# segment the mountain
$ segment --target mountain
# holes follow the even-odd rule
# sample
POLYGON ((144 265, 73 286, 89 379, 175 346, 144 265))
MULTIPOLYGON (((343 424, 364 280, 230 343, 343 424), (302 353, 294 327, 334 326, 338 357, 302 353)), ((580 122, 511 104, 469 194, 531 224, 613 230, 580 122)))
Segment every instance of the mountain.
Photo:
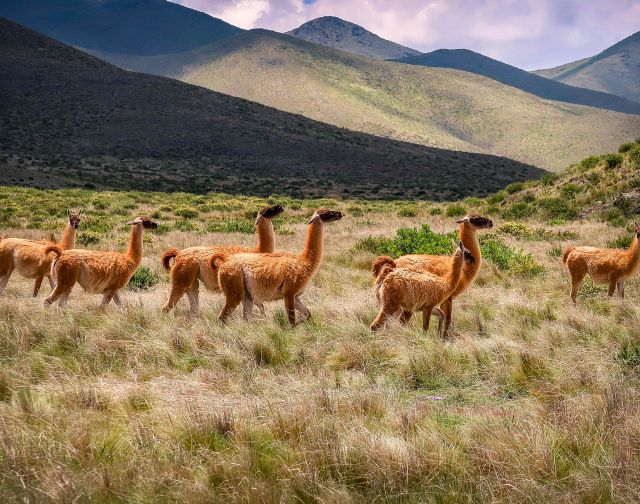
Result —
POLYGON ((539 70, 534 73, 544 77, 575 86, 606 92, 640 102, 640 32, 637 32, 595 56, 570 63, 551 69, 539 70))
POLYGON ((354 54, 381 59, 401 58, 421 54, 416 50, 405 47, 382 38, 356 24, 331 16, 325 16, 306 22, 299 27, 286 33, 292 36, 310 42, 337 49, 354 54))
POLYGON ((544 171, 506 158, 433 149, 345 130, 271 108, 162 77, 127 72, 73 48, 0 18, 0 183, 46 186, 87 184, 101 188, 119 188, 200 192, 221 191, 266 195, 277 193, 301 196, 353 196, 383 198, 452 198, 458 195, 479 195, 495 190, 512 181, 540 177, 544 171))
POLYGON ((448 149, 492 153, 557 171, 593 152, 606 152, 635 137, 640 129, 640 117, 589 107, 545 100, 476 74, 456 70, 399 64, 350 54, 266 30, 250 30, 188 52, 174 55, 146 57, 106 54, 100 56, 123 68, 167 76, 346 128, 418 144, 448 149))
POLYGON ((535 95, 541 98, 634 114, 640 114, 640 103, 635 102, 610 94, 572 86, 534 74, 466 49, 441 49, 436 51, 415 56, 394 60, 403 63, 428 67, 452 68, 478 74, 535 95))
POLYGON ((242 30, 223 21, 165 0, 0 0, 0 16, 9 19, 68 44, 92 50, 129 54, 148 55, 182 52, 213 42, 242 30))

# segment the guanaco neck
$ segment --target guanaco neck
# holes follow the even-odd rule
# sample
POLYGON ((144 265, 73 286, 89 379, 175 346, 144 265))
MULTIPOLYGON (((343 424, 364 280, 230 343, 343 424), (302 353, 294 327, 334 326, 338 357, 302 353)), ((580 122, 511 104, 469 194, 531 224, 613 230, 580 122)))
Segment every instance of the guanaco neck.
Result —
POLYGON ((64 250, 67 250, 75 248, 76 236, 77 230, 67 222, 60 245, 64 250))
POLYGON ((318 218, 317 220, 308 225, 305 245, 302 256, 305 260, 315 265, 319 265, 322 259, 323 247, 323 222, 318 218))
POLYGON ((262 218, 257 226, 257 240, 256 251, 262 253, 270 253, 274 251, 275 247, 275 235, 273 225, 271 219, 266 218, 262 218))
POLYGON ((128 258, 133 261, 137 265, 139 265, 142 259, 143 249, 143 234, 144 232, 142 224, 133 224, 131 228, 130 240, 127 253, 128 258))
POLYGON ((470 264, 465 262, 462 266, 462 273, 467 280, 469 281, 473 280, 480 270, 481 262, 481 252, 477 237, 477 233, 475 229, 463 222, 460 226, 458 235, 459 239, 474 258, 475 262, 470 264))
POLYGON ((449 293, 456 289, 460 281, 463 270, 467 265, 464 262, 464 253, 456 252, 453 259, 452 267, 447 276, 447 282, 449 286, 449 293))
POLYGON ((631 244, 626 253, 628 257, 627 271, 630 273, 634 272, 640 265, 640 244, 636 234, 633 239, 631 244))

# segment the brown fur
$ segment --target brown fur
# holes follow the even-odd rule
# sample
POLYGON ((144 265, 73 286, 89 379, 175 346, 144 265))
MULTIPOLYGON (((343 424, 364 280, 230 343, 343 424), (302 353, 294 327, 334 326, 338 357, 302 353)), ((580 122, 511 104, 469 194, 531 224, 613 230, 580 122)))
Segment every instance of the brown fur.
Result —
POLYGON ((211 271, 218 274, 219 285, 226 298, 225 305, 218 318, 224 323, 238 305, 243 302, 245 319, 250 317, 253 303, 262 309, 263 302, 283 299, 290 325, 296 325, 295 309, 303 315, 302 322, 310 318, 310 312, 300 299, 306 287, 320 267, 323 249, 323 229, 325 223, 341 219, 343 215, 339 212, 319 208, 309 222, 304 249, 300 254, 279 253, 246 253, 234 254, 227 258, 222 254, 215 255, 210 262, 211 271))
MULTIPOLYGON (((50 286, 54 288, 54 283, 51 277, 51 266, 53 258, 46 249, 52 242, 44 240, 32 240, 12 238, 8 238, 0 241, 0 297, 14 271, 26 278, 35 279, 33 293, 33 297, 37 296, 44 278, 48 278, 50 286)), ((62 240, 56 246, 62 250, 75 248, 77 229, 80 223, 81 210, 73 211, 68 209, 67 213, 68 217, 62 240)))
POLYGON ((139 217, 129 223, 131 227, 130 242, 126 253, 106 251, 82 250, 77 249, 61 251, 52 246, 48 247, 50 251, 59 256, 55 262, 52 269, 56 285, 53 291, 45 300, 45 307, 59 299, 59 306, 64 307, 75 284, 79 283, 87 293, 103 294, 102 307, 107 306, 112 299, 119 307, 121 303, 117 292, 126 286, 140 264, 143 256, 143 237, 144 229, 156 229, 158 225, 145 217, 139 217))
POLYGON ((567 266, 571 279, 572 286, 570 295, 573 302, 576 302, 577 293, 587 273, 595 283, 608 284, 608 296, 612 297, 617 287, 619 297, 624 298, 624 282, 636 272, 640 266, 640 226, 637 226, 631 246, 627 250, 619 249, 602 249, 591 247, 569 247, 563 251, 563 263, 567 266))
MULTIPOLYGON (((444 300, 440 307, 444 316, 443 325, 439 326, 447 336, 451 336, 452 326, 452 316, 453 300, 466 291, 474 281, 481 267, 481 253, 477 237, 477 230, 490 228, 494 225, 491 220, 477 215, 468 215, 456 221, 459 225, 458 238, 475 259, 473 264, 464 264, 461 278, 458 285, 448 298, 444 300)), ((445 276, 451 270, 452 262, 452 256, 441 256, 422 254, 414 254, 400 257, 395 261, 398 267, 421 269, 439 276, 445 276)), ((413 314, 405 310, 400 317, 402 323, 407 323, 413 314)))
MULTIPOLYGON (((379 267, 377 281, 380 285, 378 290, 381 307, 379 314, 371 325, 371 330, 375 331, 385 326, 389 318, 394 316, 401 311, 413 313, 420 310, 423 314, 423 331, 428 331, 431 314, 446 299, 456 290, 462 278, 463 267, 474 263, 475 259, 470 252, 465 249, 461 241, 452 259, 451 268, 443 277, 423 270, 408 268, 394 267, 392 262, 386 261, 379 267)), ((374 269, 381 262, 375 261, 374 269)))
POLYGON ((283 212, 284 208, 280 205, 262 208, 257 214, 255 225, 258 239, 256 247, 252 249, 235 246, 208 246, 192 247, 181 250, 174 248, 165 251, 161 259, 165 269, 170 270, 171 289, 168 299, 163 307, 163 312, 170 312, 186 292, 189 300, 191 312, 197 312, 199 305, 199 283, 202 282, 207 289, 214 292, 220 292, 217 275, 212 273, 209 264, 211 257, 217 253, 230 254, 244 252, 273 252, 275 245, 275 235, 272 222, 272 218, 283 212), (173 269, 169 265, 174 258, 173 269))

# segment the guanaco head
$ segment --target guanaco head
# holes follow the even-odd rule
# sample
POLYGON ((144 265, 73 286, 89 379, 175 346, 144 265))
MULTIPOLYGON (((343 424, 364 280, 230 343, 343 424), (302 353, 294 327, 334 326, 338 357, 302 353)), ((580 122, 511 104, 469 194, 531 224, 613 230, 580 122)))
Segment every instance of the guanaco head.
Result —
POLYGON ((338 211, 335 211, 324 208, 319 208, 314 214, 308 222, 309 225, 317 221, 325 223, 334 221, 342 219, 342 213, 338 211))
POLYGON ((474 229, 489 229, 493 227, 493 222, 489 219, 483 217, 476 214, 471 214, 454 221, 458 224, 464 224, 470 226, 474 229))
POLYGON ((258 213, 256 218, 255 225, 256 227, 264 219, 271 219, 284 212, 285 208, 281 205, 276 205, 272 206, 268 206, 261 209, 258 213))
POLYGON ((145 229, 156 229, 158 228, 158 224, 150 220, 148 217, 144 216, 140 216, 138 217, 137 217, 132 221, 127 222, 127 225, 136 225, 136 226, 140 225, 145 229))
POLYGON ((465 263, 470 264, 475 263, 475 258, 468 249, 465 248, 463 243, 460 240, 456 246, 456 242, 452 240, 453 245, 456 251, 455 253, 456 257, 462 256, 465 263))
POLYGON ((80 224, 82 209, 72 210, 74 209, 68 209, 67 211, 69 226, 77 230, 80 224))

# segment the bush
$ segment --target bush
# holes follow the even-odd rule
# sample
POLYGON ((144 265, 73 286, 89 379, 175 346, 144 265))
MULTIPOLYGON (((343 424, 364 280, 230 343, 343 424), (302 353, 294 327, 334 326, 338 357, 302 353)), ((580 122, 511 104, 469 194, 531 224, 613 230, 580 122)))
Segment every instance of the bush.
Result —
POLYGON ((513 194, 517 192, 519 192, 523 190, 525 186, 523 182, 517 182, 509 184, 505 187, 505 191, 509 194, 513 194))
POLYGON ((501 240, 497 236, 489 234, 481 236, 480 240, 481 250, 484 258, 495 264, 498 268, 520 276, 534 276, 543 272, 544 268, 536 262, 533 256, 520 250, 516 250, 509 247, 501 240))
POLYGON ((492 195, 487 198, 487 202, 490 204, 496 204, 502 202, 506 197, 507 193, 504 191, 498 191, 492 195))
POLYGON ((195 208, 191 207, 180 207, 176 209, 175 209, 173 213, 177 216, 186 219, 194 218, 198 216, 200 214, 199 213, 195 208))
POLYGON ((443 214, 442 213, 442 209, 439 207, 434 207, 429 210, 429 215, 434 216, 443 214))
POLYGON ((631 149, 628 154, 630 160, 634 168, 639 169, 640 169, 640 145, 637 145, 631 149))
POLYGON ((521 240, 534 241, 546 241, 568 239, 575 239, 579 237, 577 233, 569 231, 555 232, 547 230, 543 228, 535 228, 523 223, 507 222, 499 226, 495 231, 499 234, 503 234, 511 236, 521 240))
POLYGON ((615 248, 624 249, 628 248, 631 244, 632 238, 631 234, 626 234, 620 236, 617 238, 608 242, 607 245, 608 248, 615 248))
POLYGON ((545 175, 541 177, 540 182, 545 186, 551 186, 558 179, 558 175, 554 173, 546 173, 545 175))
POLYGON ((135 290, 147 290, 157 284, 159 280, 158 274, 152 271, 149 267, 145 266, 140 266, 135 273, 128 284, 128 288, 135 290))
POLYGON ((580 166, 583 170, 587 170, 592 169, 596 167, 600 159, 596 156, 591 156, 584 159, 580 162, 580 166))
POLYGON ((398 212, 398 216, 403 217, 414 217, 418 215, 418 211, 417 207, 413 206, 402 207, 398 212))
POLYGON ((84 231, 79 233, 77 237, 77 241, 80 245, 87 246, 91 245, 96 244, 100 241, 101 235, 94 231, 84 231))
POLYGON ((509 207, 503 211, 502 216, 505 219, 515 219, 513 220, 523 219, 530 216, 534 213, 534 208, 525 202, 516 202, 509 207))
MULTIPOLYGON (((392 257, 397 257, 408 254, 420 254, 449 255, 453 252, 451 240, 456 238, 455 232, 444 234, 434 233, 426 224, 421 229, 409 228, 402 228, 398 230, 395 238, 379 238, 369 237, 359 242, 356 246, 356 250, 364 250, 377 255, 388 255, 392 257)), ((541 273, 543 269, 535 260, 532 255, 510 248, 497 235, 484 235, 480 241, 481 251, 484 258, 494 263, 498 268, 518 275, 531 276, 541 273)))
POLYGON ((569 198, 574 199, 576 195, 580 193, 581 192, 581 188, 577 185, 572 183, 568 183, 564 185, 563 185, 561 189, 561 195, 566 198, 569 198))
POLYGON ((561 198, 545 198, 539 200, 539 205, 543 210, 546 218, 552 220, 556 219, 569 220, 575 220, 578 216, 578 209, 575 202, 569 202, 561 198))
POLYGON ((634 345, 628 342, 626 342, 622 347, 615 358, 618 362, 629 370, 636 371, 640 371, 640 345, 636 344, 634 345))
POLYGON ((625 153, 629 151, 634 147, 634 143, 625 143, 621 145, 620 144, 618 151, 620 154, 625 153))
POLYGON ((612 153, 604 156, 603 158, 608 169, 613 169, 621 165, 623 161, 624 158, 619 154, 612 153))
POLYGON ((446 215, 449 217, 459 217, 464 216, 467 212, 467 208, 462 205, 456 204, 452 204, 447 207, 446 211, 446 215))

